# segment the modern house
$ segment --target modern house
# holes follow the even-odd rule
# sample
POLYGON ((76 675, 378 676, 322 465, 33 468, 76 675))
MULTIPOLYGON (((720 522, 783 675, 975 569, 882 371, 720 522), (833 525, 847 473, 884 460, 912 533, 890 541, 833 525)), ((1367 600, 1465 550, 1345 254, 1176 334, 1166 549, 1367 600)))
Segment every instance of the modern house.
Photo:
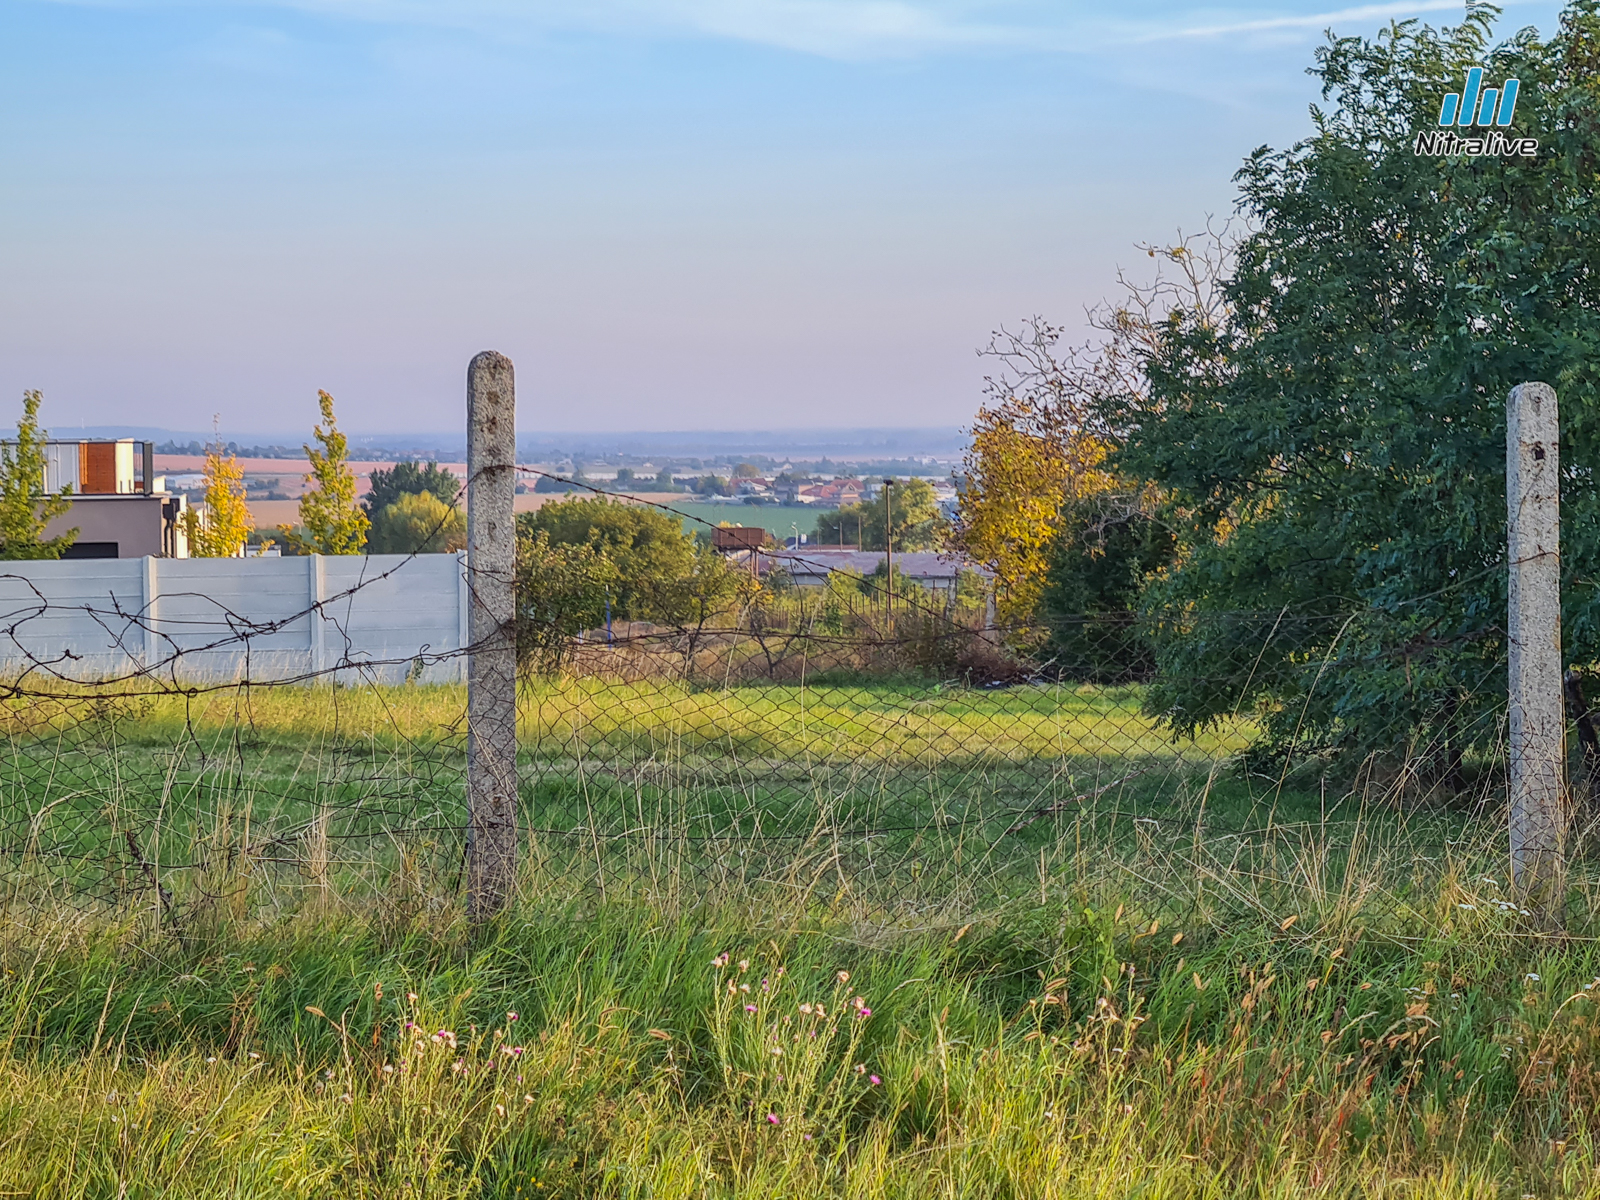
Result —
POLYGON ((153 469, 153 443, 120 438, 116 440, 52 440, 45 443, 46 461, 43 484, 46 494, 69 496, 71 509, 47 523, 45 537, 53 537, 74 528, 79 531, 75 543, 63 554, 65 558, 189 557, 184 525, 185 497, 166 492, 164 477, 156 476, 153 469))
POLYGON ((824 483, 803 486, 799 488, 795 498, 799 503, 814 504, 826 506, 840 506, 858 504, 864 495, 862 485, 854 479, 834 479, 824 483))

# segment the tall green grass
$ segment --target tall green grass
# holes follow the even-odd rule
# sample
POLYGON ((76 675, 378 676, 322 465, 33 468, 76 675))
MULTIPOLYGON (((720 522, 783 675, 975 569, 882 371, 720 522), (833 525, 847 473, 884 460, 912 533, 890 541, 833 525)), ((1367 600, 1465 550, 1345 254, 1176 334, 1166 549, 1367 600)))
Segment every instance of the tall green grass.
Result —
POLYGON ((1574 868, 1566 934, 1538 932, 1508 892, 1493 776, 1452 804, 1404 789, 1405 772, 1252 778, 1234 753, 1248 730, 1221 731, 1205 746, 1172 746, 1139 717, 1134 693, 1035 689, 985 695, 906 686, 704 691, 654 685, 525 695, 524 866, 514 907, 492 927, 470 929, 460 908, 459 690, 449 689, 254 690, 142 701, 14 729, 0 779, 7 828, 0 904, 0 1194, 54 1197, 1000 1197, 1579 1196, 1600 1192, 1596 1115, 1600 1099, 1600 887, 1584 861, 1574 868))
MULTIPOLYGON (((1246 722, 1178 746, 1141 712, 1136 689, 1033 687, 987 692, 911 682, 713 688, 564 678, 531 683, 521 691, 522 811, 543 870, 590 875, 602 889, 611 878, 699 875, 695 888, 783 878, 835 859, 860 888, 874 877, 886 902, 966 902, 1011 867, 1062 854, 1060 812, 1116 823, 1125 811, 1150 820, 1181 820, 1203 792, 1216 810, 1263 792, 1214 767, 1247 744, 1246 722)), ((460 869, 464 691, 458 687, 245 688, 73 703, 15 713, 8 753, 0 763, 0 841, 13 851, 0 865, 27 890, 52 879, 64 890, 123 894, 153 872, 174 894, 200 887, 215 863, 241 858, 259 865, 251 886, 293 894, 307 881, 324 890, 330 870, 348 892, 360 875, 376 891, 403 857, 434 887, 460 869)))
POLYGON ((1285 825, 1247 837, 1098 841, 1087 825, 1077 854, 1043 865, 1026 890, 981 912, 891 910, 842 886, 827 900, 775 884, 700 895, 684 881, 639 878, 606 896, 529 868, 514 910, 495 927, 473 933, 445 892, 404 907, 327 895, 294 909, 198 908, 165 918, 147 903, 118 911, 10 906, 0 934, 0 1190, 38 1196, 1340 1196, 1586 1195, 1596 1190, 1598 897, 1587 873, 1576 873, 1566 937, 1531 932, 1508 895, 1491 827, 1398 816, 1380 797, 1352 797, 1358 815, 1345 826, 1285 825))

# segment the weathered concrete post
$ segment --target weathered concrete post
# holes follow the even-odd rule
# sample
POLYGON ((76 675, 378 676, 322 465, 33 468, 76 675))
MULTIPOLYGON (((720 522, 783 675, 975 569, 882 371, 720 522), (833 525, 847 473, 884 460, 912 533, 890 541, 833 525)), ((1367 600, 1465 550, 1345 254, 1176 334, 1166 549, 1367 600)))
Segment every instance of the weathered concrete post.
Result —
POLYGON ((518 845, 517 821, 515 599, 514 583, 515 399, 512 361, 500 354, 486 351, 475 356, 468 368, 467 498, 468 508, 467 582, 469 597, 468 626, 468 742, 469 894, 472 917, 480 920, 498 913, 506 904, 514 882, 518 845))
POLYGON ((1527 383, 1514 388, 1509 397, 1507 449, 1509 697, 1509 777, 1511 870, 1514 886, 1548 919, 1558 924, 1563 916, 1567 819, 1560 605, 1559 504, 1559 432, 1557 397, 1549 384, 1527 383))

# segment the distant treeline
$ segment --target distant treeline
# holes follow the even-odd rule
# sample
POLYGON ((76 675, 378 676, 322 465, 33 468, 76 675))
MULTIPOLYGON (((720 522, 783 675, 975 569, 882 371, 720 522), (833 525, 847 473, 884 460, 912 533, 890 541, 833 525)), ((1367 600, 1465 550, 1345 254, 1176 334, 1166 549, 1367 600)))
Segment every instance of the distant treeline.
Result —
MULTIPOLYGON (((459 461, 464 453, 459 446, 450 452, 407 450, 352 444, 351 455, 358 460, 377 461, 412 462, 459 461)), ((238 457, 247 458, 304 460, 306 456, 305 446, 259 445, 243 445, 233 441, 222 444, 224 453, 238 457)), ((179 455, 203 455, 215 447, 198 440, 184 442, 169 440, 155 445, 155 453, 179 455)))

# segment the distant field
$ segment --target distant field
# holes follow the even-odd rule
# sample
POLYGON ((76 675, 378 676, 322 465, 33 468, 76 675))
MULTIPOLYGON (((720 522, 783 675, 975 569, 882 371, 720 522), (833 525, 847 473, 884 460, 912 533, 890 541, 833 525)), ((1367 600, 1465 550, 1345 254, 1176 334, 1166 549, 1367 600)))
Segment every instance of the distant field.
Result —
MULTIPOLYGON (((806 506, 761 506, 691 502, 685 499, 666 501, 672 508, 689 516, 716 525, 726 522, 735 525, 765 528, 780 540, 792 536, 797 532, 809 536, 814 534, 818 517, 837 512, 836 508, 823 509, 806 506)), ((703 528, 698 521, 690 520, 685 523, 690 529, 703 528)))
MULTIPOLYGON (((282 524, 299 525, 299 500, 271 500, 251 499, 246 503, 259 529, 272 529, 282 524)), ((543 505, 567 499, 565 494, 538 493, 528 492, 514 496, 514 511, 520 513, 537 511, 543 505)), ((634 494, 635 498, 643 502, 676 505, 677 494, 644 492, 634 494)), ((358 487, 365 489, 366 481, 358 478, 358 487)))

